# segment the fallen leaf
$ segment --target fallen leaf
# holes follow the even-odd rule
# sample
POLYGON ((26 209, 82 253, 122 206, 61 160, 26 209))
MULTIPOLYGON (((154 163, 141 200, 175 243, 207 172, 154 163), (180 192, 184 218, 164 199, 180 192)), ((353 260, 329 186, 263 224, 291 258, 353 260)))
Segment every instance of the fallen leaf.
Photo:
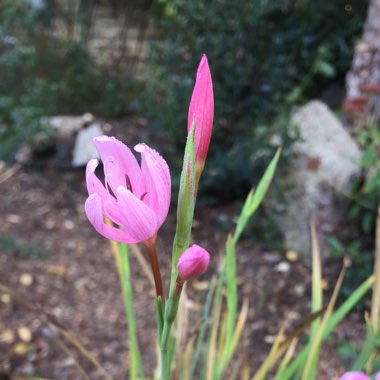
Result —
POLYGON ((209 281, 193 281, 192 284, 192 286, 195 290, 200 291, 208 289, 210 284, 209 281))
POLYGON ((13 348, 13 353, 17 355, 24 355, 29 352, 30 352, 30 345, 26 343, 17 343, 13 348))
POLYGON ((299 257, 298 252, 297 252, 293 250, 288 250, 290 251, 287 251, 285 255, 287 259, 288 260, 292 262, 297 261, 299 257))
POLYGON ((9 294, 5 293, 6 294, 1 294, 0 297, 1 302, 5 303, 9 303, 11 299, 11 296, 9 294))
POLYGON ((66 274, 67 270, 66 266, 62 265, 54 265, 50 267, 47 272, 50 274, 51 274, 59 276, 64 276, 66 274))
POLYGON ((19 280, 22 285, 26 286, 30 286, 33 282, 33 276, 29 273, 25 273, 21 275, 19 280))
POLYGON ((32 334, 29 328, 25 326, 22 326, 18 328, 17 332, 20 339, 24 342, 30 342, 32 339, 32 334))
POLYGON ((13 330, 9 329, 5 329, 0 336, 0 341, 1 341, 8 344, 14 343, 13 342, 15 338, 15 334, 14 334, 13 330))
POLYGON ((328 290, 330 286, 329 287, 329 283, 327 279, 322 279, 321 284, 321 288, 324 290, 328 290))

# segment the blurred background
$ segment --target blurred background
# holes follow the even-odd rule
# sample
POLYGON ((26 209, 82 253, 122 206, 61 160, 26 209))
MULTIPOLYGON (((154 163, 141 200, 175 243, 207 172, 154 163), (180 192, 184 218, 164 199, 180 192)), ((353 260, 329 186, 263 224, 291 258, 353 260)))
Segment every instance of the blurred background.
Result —
MULTIPOLYGON (((0 211, 3 222, 0 227, 0 258, 2 279, 35 295, 35 302, 44 302, 49 298, 49 307, 65 320, 73 321, 69 311, 81 309, 84 297, 90 310, 96 299, 93 284, 73 263, 79 261, 92 273, 103 261, 89 252, 104 244, 88 224, 81 208, 86 195, 83 175, 85 163, 96 154, 91 145, 91 138, 102 133, 117 136, 130 146, 142 140, 159 150, 169 164, 173 178, 173 200, 176 196, 186 134, 187 112, 197 66, 203 53, 207 55, 213 78, 215 101, 214 131, 201 187, 194 235, 207 245, 219 248, 221 236, 231 229, 246 194, 257 182, 278 147, 283 149, 277 176, 267 199, 246 236, 248 247, 273 255, 258 259, 262 265, 301 263, 308 266, 310 255, 309 218, 316 220, 324 258, 333 263, 346 256, 357 270, 348 274, 343 291, 347 294, 370 273, 372 263, 376 215, 380 184, 380 102, 380 0, 233 0, 48 0, 0 0, 0 211), (63 301, 58 292, 84 292, 80 299, 63 301), (72 279, 76 289, 66 288, 72 279), (206 231, 205 225, 217 232, 206 231)), ((13 355, 16 342, 31 343, 17 336, 17 326, 11 323, 15 310, 6 296, 0 327, 4 331, 0 343, 7 348, 3 361, 4 377, 32 369, 13 355)), ((107 319, 103 340, 111 339, 117 317, 110 321, 106 305, 93 318, 107 319)), ((87 319, 84 305, 73 327, 100 323, 87 319)), ((163 233, 163 246, 168 247, 174 219, 174 211, 163 233)), ((111 280, 101 281, 103 298, 108 289, 110 298, 118 292, 111 280)), ((29 321, 20 319, 32 334, 40 328, 29 321)), ((107 360, 119 349, 118 345, 110 354, 100 352, 107 360)), ((283 266, 276 273, 288 272, 293 270, 283 266)), ((54 374, 55 369, 47 368, 44 373, 54 374)))

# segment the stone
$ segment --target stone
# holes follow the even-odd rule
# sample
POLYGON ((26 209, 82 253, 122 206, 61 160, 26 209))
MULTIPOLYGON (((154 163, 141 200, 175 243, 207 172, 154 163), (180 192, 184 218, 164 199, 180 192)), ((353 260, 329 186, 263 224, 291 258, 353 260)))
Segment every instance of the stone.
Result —
POLYGON ((73 167, 78 167, 86 165, 89 160, 93 158, 99 158, 99 155, 92 141, 94 137, 104 135, 100 123, 93 123, 88 127, 79 131, 76 137, 73 154, 72 163, 73 167))
POLYGON ((95 117, 90 113, 86 113, 80 116, 63 115, 51 117, 48 121, 53 128, 54 129, 56 138, 61 139, 65 139, 69 138, 73 136, 83 128, 87 126, 95 121, 95 117))
POLYGON ((301 139, 293 144, 290 160, 287 168, 277 173, 281 187, 284 191, 282 202, 272 202, 275 218, 279 225, 284 238, 286 249, 294 251, 304 255, 311 255, 310 219, 316 223, 321 251, 326 251, 325 238, 339 230, 339 226, 343 219, 345 210, 339 208, 335 201, 336 192, 344 191, 353 176, 360 172, 359 163, 361 153, 356 143, 341 123, 326 105, 319 101, 312 101, 295 111, 291 117, 291 123, 298 126, 301 139))

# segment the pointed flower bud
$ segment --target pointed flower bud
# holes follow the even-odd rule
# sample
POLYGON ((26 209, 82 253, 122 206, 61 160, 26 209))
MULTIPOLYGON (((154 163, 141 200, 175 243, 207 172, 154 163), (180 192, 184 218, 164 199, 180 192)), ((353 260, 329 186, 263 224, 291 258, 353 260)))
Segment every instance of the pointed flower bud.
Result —
POLYGON ((143 144, 136 145, 134 149, 142 155, 141 167, 130 149, 120 141, 113 137, 101 136, 93 140, 103 162, 105 178, 105 187, 94 173, 99 162, 94 159, 88 162, 86 172, 86 180, 89 196, 85 203, 86 215, 96 231, 108 239, 119 242, 132 243, 144 242, 154 237, 166 218, 170 204, 171 192, 171 180, 168 166, 165 160, 154 150, 143 144), (112 221, 118 228, 105 224, 104 217, 112 221))
POLYGON ((214 100, 212 83, 212 79, 206 55, 203 55, 198 68, 195 85, 193 91, 190 103, 188 115, 188 133, 189 133, 194 122, 195 125, 195 146, 196 152, 195 154, 196 166, 202 170, 205 162, 211 137, 214 114, 214 100))
POLYGON ((179 257, 178 264, 178 271, 180 279, 184 281, 194 278, 203 274, 206 270, 209 264, 210 258, 210 254, 203 248, 195 244, 190 247, 179 257))

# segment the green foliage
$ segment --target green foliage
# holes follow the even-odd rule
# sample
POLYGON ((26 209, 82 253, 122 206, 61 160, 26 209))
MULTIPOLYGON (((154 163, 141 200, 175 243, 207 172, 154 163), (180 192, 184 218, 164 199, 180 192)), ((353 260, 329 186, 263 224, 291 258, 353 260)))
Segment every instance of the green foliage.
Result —
MULTIPOLYGON (((368 94, 367 101, 362 108, 353 117, 354 126, 353 133, 362 152, 360 163, 362 170, 362 175, 357 178, 353 183, 351 191, 348 195, 350 201, 348 213, 348 225, 351 225, 349 233, 343 234, 346 241, 344 245, 336 239, 330 239, 331 255, 337 257, 345 255, 349 257, 352 263, 352 267, 348 271, 345 282, 342 289, 342 294, 347 297, 354 288, 362 281, 371 274, 373 263, 373 255, 375 248, 374 238, 375 234, 377 210, 380 200, 380 129, 379 120, 376 122, 371 114, 371 105, 372 97, 376 98, 379 95, 373 94, 368 94), (352 233, 352 228, 356 228, 356 233, 352 233)), ((348 106, 351 101, 347 101, 348 106)))
POLYGON ((9 160, 17 147, 27 141, 37 140, 49 132, 48 126, 43 117, 56 114, 76 114, 86 112, 92 112, 105 117, 115 117, 131 110, 128 105, 129 94, 138 90, 134 83, 118 78, 110 72, 96 65, 88 53, 85 43, 77 39, 59 36, 51 24, 58 6, 51 3, 35 0, 24 0, 10 1, 6 0, 0 3, 0 70, 2 74, 0 85, 0 160, 9 160))
POLYGON ((18 242, 15 238, 9 235, 0 235, 0 251, 4 251, 13 254, 17 257, 21 259, 41 259, 45 258, 49 255, 38 246, 30 243, 26 244, 22 244, 18 242))
POLYGON ((364 177, 355 182, 352 189, 352 197, 353 201, 350 211, 350 217, 359 217, 362 221, 361 225, 362 231, 366 234, 373 234, 375 229, 376 215, 377 209, 380 199, 380 158, 379 154, 380 148, 380 125, 368 117, 366 123, 358 125, 354 130, 357 141, 363 152, 361 159, 360 164, 364 172, 364 177))
POLYGON ((151 51, 152 71, 149 80, 151 91, 148 97, 151 112, 152 128, 165 134, 180 149, 185 133, 187 107, 194 81, 193 72, 202 54, 207 53, 212 73, 216 106, 213 139, 205 175, 209 182, 204 184, 205 191, 218 196, 223 193, 235 198, 243 196, 270 156, 272 149, 270 141, 273 134, 278 134, 285 140, 285 144, 290 141, 286 123, 277 123, 277 114, 288 114, 291 105, 305 97, 318 95, 331 78, 342 78, 351 63, 353 40, 359 33, 366 11, 367 1, 352 0, 348 9, 346 1, 299 1, 213 0, 209 1, 161 0, 164 10, 160 24, 165 36, 153 42, 151 51), (230 167, 244 167, 238 174, 231 175, 230 167), (177 117, 173 124, 173 113, 177 117))

